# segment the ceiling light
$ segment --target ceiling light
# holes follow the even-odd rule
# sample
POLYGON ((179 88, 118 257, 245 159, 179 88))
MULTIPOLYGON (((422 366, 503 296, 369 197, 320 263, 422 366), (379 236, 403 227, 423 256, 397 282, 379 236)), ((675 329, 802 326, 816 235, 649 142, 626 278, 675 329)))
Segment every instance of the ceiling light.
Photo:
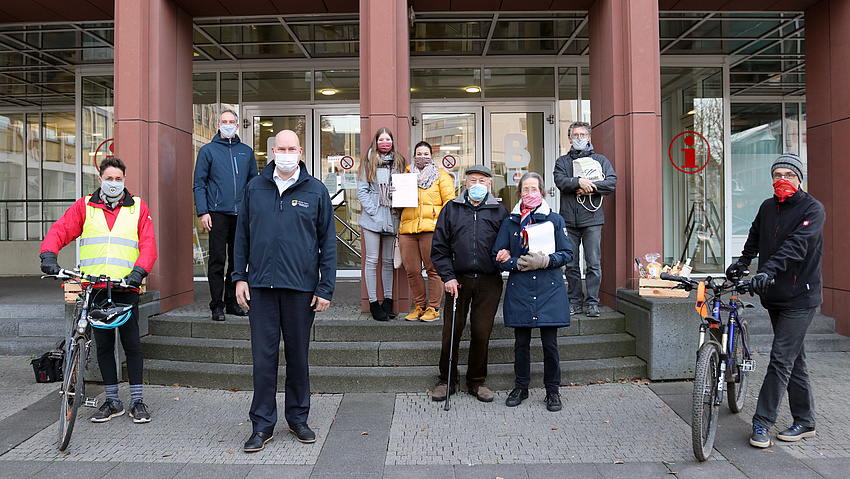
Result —
POLYGON ((265 127, 269 127, 273 125, 273 123, 271 122, 265 122, 261 123, 261 126, 265 127))
POLYGON ((321 89, 321 94, 327 96, 335 95, 337 92, 336 90, 332 89, 323 89, 322 91, 321 89))
POLYGON ((465 88, 465 91, 469 93, 478 93, 481 91, 480 87, 476 86, 472 86, 465 88))
POLYGON ((695 114, 695 110, 691 110, 686 114, 689 115, 693 115, 695 114))

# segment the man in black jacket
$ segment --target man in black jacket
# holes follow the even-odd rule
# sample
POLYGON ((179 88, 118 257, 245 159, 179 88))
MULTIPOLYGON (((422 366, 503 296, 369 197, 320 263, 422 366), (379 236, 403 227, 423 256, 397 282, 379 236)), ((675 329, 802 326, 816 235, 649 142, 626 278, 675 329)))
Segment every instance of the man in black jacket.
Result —
POLYGON ((246 452, 258 452, 272 439, 278 416, 276 400, 280 338, 283 334, 285 361, 285 418, 291 431, 301 443, 312 443, 316 441, 315 433, 306 425, 310 407, 310 391, 308 357, 310 335, 315 313, 327 310, 334 291, 336 272, 336 239, 333 209, 327 189, 323 183, 310 175, 301 159, 303 152, 297 134, 289 129, 276 134, 274 146, 274 161, 247 185, 237 224, 234 279, 238 303, 249 311, 253 372, 254 393, 249 415, 254 430, 242 449, 246 452))
POLYGON ((468 312, 470 314, 470 342, 466 380, 469 394, 484 402, 493 402, 493 393, 484 385, 487 373, 489 341, 502 290, 502 277, 491 258, 491 250, 502 223, 509 215, 509 210, 489 192, 493 175, 490 169, 481 165, 473 165, 466 170, 467 189, 463 194, 446 204, 440 213, 432 240, 431 261, 445 284, 445 290, 456 303, 456 316, 453 321, 449 298, 446 299, 438 384, 432 393, 432 401, 442 401, 455 392, 458 381, 458 348, 468 312), (452 363, 451 388, 448 384, 449 356, 453 322, 455 326, 452 363))
POLYGON ((784 441, 795 441, 815 435, 814 401, 807 368, 804 342, 807 330, 819 305, 823 303, 821 268, 825 211, 823 205, 800 188, 803 176, 803 165, 796 153, 785 153, 776 160, 771 168, 775 195, 763 202, 751 228, 740 259, 726 270, 729 279, 744 276, 753 258, 759 257, 758 273, 752 277, 753 290, 760 296, 763 306, 768 310, 774 333, 770 359, 753 418, 753 431, 750 441, 751 446, 763 448, 771 445, 767 430, 775 424, 780 404, 787 389, 794 423, 776 437, 784 441))
POLYGON ((585 305, 588 317, 599 317, 599 291, 601 283, 601 233, 604 222, 604 213, 602 209, 603 196, 609 195, 615 191, 617 176, 609 160, 603 155, 595 153, 591 140, 591 126, 585 122, 573 122, 568 130, 572 145, 570 151, 556 160, 553 176, 556 185, 560 191, 560 214, 564 218, 574 254, 573 259, 566 267, 566 273, 571 314, 581 314, 585 305), (586 296, 582 293, 579 247, 584 247, 586 290, 586 296), (573 168, 575 160, 584 161, 586 167, 580 173, 573 168))

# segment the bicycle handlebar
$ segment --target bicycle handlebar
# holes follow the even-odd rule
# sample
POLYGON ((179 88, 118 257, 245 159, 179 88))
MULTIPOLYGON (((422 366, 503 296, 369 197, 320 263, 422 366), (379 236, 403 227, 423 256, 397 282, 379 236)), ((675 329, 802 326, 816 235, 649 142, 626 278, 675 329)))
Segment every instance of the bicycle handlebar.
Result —
POLYGON ((59 273, 55 275, 45 275, 41 276, 41 279, 52 278, 61 280, 76 279, 93 283, 110 283, 114 286, 125 288, 131 287, 127 284, 125 279, 116 279, 110 278, 104 275, 99 276, 85 275, 72 270, 60 269, 59 273))
MULTIPOLYGON (((753 294, 753 292, 750 281, 738 281, 730 283, 725 281, 720 284, 715 284, 710 276, 704 280, 706 287, 712 289, 716 295, 722 294, 729 291, 735 291, 741 293, 748 293, 753 294)), ((675 276, 668 273, 661 273, 660 279, 679 282, 682 288, 688 291, 699 285, 700 281, 685 277, 675 276)))

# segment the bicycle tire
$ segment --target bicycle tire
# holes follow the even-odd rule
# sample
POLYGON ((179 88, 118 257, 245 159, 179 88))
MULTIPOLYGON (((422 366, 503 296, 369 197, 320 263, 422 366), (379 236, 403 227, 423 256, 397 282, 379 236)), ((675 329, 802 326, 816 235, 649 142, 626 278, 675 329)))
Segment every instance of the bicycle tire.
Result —
POLYGON ((64 451, 69 443, 79 408, 82 403, 84 394, 85 344, 84 338, 77 338, 74 342, 68 356, 64 374, 61 398, 61 407, 59 423, 59 450, 64 451))
POLYGON ((739 320, 738 326, 735 330, 734 337, 734 345, 735 351, 732 351, 732 368, 726 373, 731 380, 728 384, 727 402, 730 409, 733 413, 738 413, 743 409, 748 387, 749 371, 743 371, 743 360, 750 360, 750 355, 746 351, 744 345, 749 343, 749 337, 747 324, 746 320, 739 320))
POLYGON ((705 342, 698 351, 694 382, 692 402, 692 440, 694 456, 700 461, 706 461, 712 451, 718 416, 718 405, 717 396, 719 389, 719 360, 718 345, 713 342, 705 342))

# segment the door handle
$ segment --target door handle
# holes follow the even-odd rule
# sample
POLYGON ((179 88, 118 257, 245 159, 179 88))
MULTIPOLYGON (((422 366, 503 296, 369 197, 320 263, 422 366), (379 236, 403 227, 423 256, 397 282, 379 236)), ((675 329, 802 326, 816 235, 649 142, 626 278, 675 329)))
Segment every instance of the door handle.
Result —
POLYGON ((550 187, 549 192, 549 196, 554 197, 555 195, 555 187, 553 186, 554 187, 550 187))

